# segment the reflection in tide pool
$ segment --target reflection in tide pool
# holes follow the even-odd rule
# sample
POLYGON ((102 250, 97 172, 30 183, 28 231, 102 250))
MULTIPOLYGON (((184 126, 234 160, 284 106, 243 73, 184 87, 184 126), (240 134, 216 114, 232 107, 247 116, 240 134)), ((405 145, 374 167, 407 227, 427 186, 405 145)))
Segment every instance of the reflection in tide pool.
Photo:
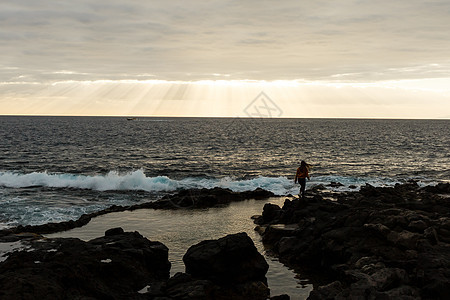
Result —
POLYGON ((169 249, 169 259, 172 263, 171 274, 178 272, 184 272, 183 256, 189 247, 204 240, 221 238, 226 235, 245 231, 253 240, 259 251, 263 253, 269 265, 269 270, 267 274, 268 282, 272 295, 277 295, 285 293, 291 296, 291 299, 306 299, 312 289, 312 285, 301 282, 296 278, 294 273, 265 252, 260 236, 254 230, 255 226, 250 217, 257 214, 261 214, 264 204, 270 202, 281 206, 286 198, 280 197, 267 200, 251 200, 232 203, 228 206, 220 208, 212 208, 201 210, 156 210, 146 209, 108 214, 95 218, 86 226, 69 231, 50 235, 47 237, 77 237, 84 240, 89 240, 103 235, 108 228, 121 227, 126 231, 137 231, 151 240, 163 242, 169 249))

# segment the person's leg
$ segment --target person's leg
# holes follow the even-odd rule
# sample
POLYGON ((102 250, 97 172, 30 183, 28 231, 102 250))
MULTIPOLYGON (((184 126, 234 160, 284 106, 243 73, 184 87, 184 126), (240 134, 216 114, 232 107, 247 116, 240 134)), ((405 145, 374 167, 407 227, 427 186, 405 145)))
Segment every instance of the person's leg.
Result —
POLYGON ((301 186, 300 190, 300 194, 299 194, 303 199, 305 196, 305 192, 306 182, 306 178, 301 178, 300 177, 299 182, 301 186))

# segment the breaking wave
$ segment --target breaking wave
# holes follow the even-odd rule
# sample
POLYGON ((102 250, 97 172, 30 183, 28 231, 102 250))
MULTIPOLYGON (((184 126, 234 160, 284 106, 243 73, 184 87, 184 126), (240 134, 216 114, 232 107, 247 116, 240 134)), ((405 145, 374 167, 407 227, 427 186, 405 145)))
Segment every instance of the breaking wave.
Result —
MULTIPOLYGON (((293 180, 286 177, 267 177, 261 176, 249 179, 235 179, 230 177, 216 178, 189 177, 178 180, 163 176, 150 177, 146 176, 143 170, 137 170, 122 174, 116 171, 110 171, 109 173, 102 175, 58 174, 58 173, 53 174, 45 172, 35 172, 26 174, 15 172, 0 172, 0 186, 11 188, 40 187, 86 189, 98 191, 116 191, 137 190, 151 192, 170 192, 182 189, 201 188, 212 188, 216 187, 227 188, 237 192, 247 191, 251 191, 257 188, 268 190, 278 195, 284 195, 298 193, 298 185, 294 184, 293 180)), ((319 184, 327 184, 333 181, 338 182, 344 185, 334 189, 345 190, 351 185, 358 187, 367 183, 377 186, 394 184, 399 181, 385 178, 381 179, 358 178, 334 176, 320 176, 314 178, 307 184, 313 186, 319 184)))
POLYGON ((286 177, 261 177, 245 180, 234 180, 229 177, 219 179, 207 178, 190 177, 178 180, 165 176, 147 177, 143 170, 138 170, 122 174, 116 171, 111 171, 104 175, 94 175, 90 176, 86 175, 70 174, 52 174, 45 172, 36 172, 25 174, 14 172, 0 172, 0 186, 14 188, 38 187, 39 186, 55 188, 68 188, 87 189, 101 191, 140 190, 150 192, 169 192, 181 189, 198 188, 212 188, 217 187, 228 188, 234 191, 244 191, 253 190, 259 187, 269 190, 277 194, 284 194, 293 185, 286 177))

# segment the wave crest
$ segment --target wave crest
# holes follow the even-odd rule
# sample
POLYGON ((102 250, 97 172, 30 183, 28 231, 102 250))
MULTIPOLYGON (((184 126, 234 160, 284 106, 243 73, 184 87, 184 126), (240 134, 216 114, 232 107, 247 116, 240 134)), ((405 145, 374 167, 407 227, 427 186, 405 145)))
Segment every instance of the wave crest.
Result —
POLYGON ((72 174, 52 174, 45 172, 36 172, 24 174, 13 172, 0 172, 0 186, 12 188, 21 188, 41 186, 56 188, 68 188, 87 189, 99 191, 103 191, 140 190, 150 192, 171 192, 179 189, 200 188, 212 188, 217 187, 228 188, 234 191, 238 192, 254 190, 259 187, 273 192, 276 194, 281 195, 289 193, 294 187, 293 183, 285 177, 265 177, 261 176, 256 178, 244 180, 235 180, 229 177, 219 179, 211 178, 200 178, 190 177, 178 180, 172 179, 166 176, 147 177, 142 169, 122 174, 116 171, 111 171, 104 175, 92 175, 92 176, 72 174))
MULTIPOLYGON (((261 188, 272 192, 277 195, 298 194, 300 185, 294 184, 293 180, 283 176, 277 177, 270 177, 260 176, 249 179, 237 179, 229 177, 219 178, 189 177, 178 180, 163 176, 147 177, 143 170, 139 169, 131 172, 121 174, 116 171, 111 171, 103 175, 61 174, 57 173, 53 174, 46 172, 36 172, 24 174, 17 172, 0 172, 0 187, 17 188, 37 187, 39 186, 57 188, 68 188, 85 189, 99 191, 118 191, 137 190, 157 193, 160 192, 171 192, 182 189, 203 188, 212 188, 217 187, 228 188, 235 192, 252 191, 257 188, 261 188)), ((393 178, 371 178, 351 177, 330 175, 328 176, 315 176, 307 183, 307 188, 320 184, 328 185, 331 182, 339 182, 344 186, 329 187, 330 190, 341 191, 355 190, 357 188, 368 183, 375 186, 392 186, 400 180, 393 178)), ((433 182, 428 182, 422 178, 424 184, 433 182)))

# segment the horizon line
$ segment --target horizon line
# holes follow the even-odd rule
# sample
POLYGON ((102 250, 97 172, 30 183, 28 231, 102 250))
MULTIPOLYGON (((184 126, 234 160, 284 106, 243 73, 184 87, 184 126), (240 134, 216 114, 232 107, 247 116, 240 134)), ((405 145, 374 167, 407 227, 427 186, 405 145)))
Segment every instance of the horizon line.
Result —
POLYGON ((198 118, 235 119, 259 119, 257 120, 266 119, 325 119, 358 120, 450 120, 450 117, 434 118, 405 118, 397 117, 399 118, 391 117, 296 117, 292 116, 282 117, 261 117, 239 116, 174 116, 160 115, 162 116, 154 115, 62 115, 54 114, 56 115, 48 114, 37 115, 31 114, 0 114, 0 117, 99 117, 122 118, 198 118))

